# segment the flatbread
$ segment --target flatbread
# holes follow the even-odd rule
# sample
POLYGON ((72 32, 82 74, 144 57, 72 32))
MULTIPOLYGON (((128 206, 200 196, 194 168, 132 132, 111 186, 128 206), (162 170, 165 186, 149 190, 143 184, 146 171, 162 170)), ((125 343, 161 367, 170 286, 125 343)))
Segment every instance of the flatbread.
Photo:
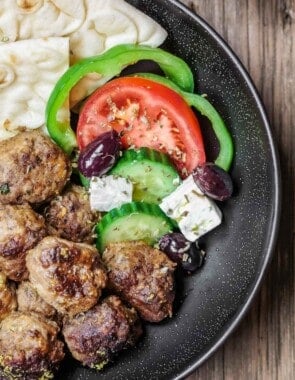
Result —
POLYGON ((85 20, 86 13, 84 0, 0 0, 0 42, 10 42, 18 40, 39 38, 59 36, 66 36, 79 28, 85 20))
POLYGON ((0 44, 8 42, 15 41, 17 37, 18 28, 14 10, 11 6, 12 1, 10 0, 0 0, 0 44))
MULTIPOLYGON (((0 140, 8 138, 13 136, 24 129, 33 129, 41 127, 45 124, 45 110, 48 99, 57 81, 67 69, 69 66, 69 39, 61 37, 51 37, 53 38, 25 40, 3 44, 0 44, 0 140)), ((59 116, 69 120, 69 115, 68 108, 64 108, 59 116)))
MULTIPOLYGON (((18 40, 60 36, 68 36, 70 40, 70 63, 72 64, 83 58, 95 56, 116 45, 126 43, 136 43, 156 47, 162 44, 168 33, 155 21, 123 0, 0 0, 0 45, 4 43, 18 40)), ((71 108, 110 78, 99 80, 97 75, 91 74, 82 79, 76 87, 71 91, 70 102, 71 108)))
POLYGON ((126 2, 121 0, 85 0, 86 14, 85 20, 81 27, 70 35, 71 64, 82 58, 99 54, 108 49, 116 45, 126 43, 134 43, 143 44, 154 47, 158 46, 163 43, 167 35, 166 31, 155 21, 126 2))
MULTIPOLYGON (((167 36, 167 32, 155 21, 137 9, 126 2, 121 0, 85 0, 86 12, 86 17, 82 26, 70 35, 70 41, 71 55, 70 62, 72 64, 83 58, 98 55, 102 53, 113 46, 126 43, 147 45, 152 47, 156 47, 162 44, 167 36)), ((70 101, 70 107, 72 108, 81 100, 86 97, 97 88, 106 82, 109 78, 100 79, 96 74, 90 74, 80 81, 71 92, 70 101)))
POLYGON ((167 36, 166 31, 155 21, 123 0, 0 0, 0 43, 10 42, 18 40, 60 36, 70 36, 71 63, 88 56, 96 55, 115 45, 125 43, 135 43, 144 44, 154 47, 159 46, 167 36))

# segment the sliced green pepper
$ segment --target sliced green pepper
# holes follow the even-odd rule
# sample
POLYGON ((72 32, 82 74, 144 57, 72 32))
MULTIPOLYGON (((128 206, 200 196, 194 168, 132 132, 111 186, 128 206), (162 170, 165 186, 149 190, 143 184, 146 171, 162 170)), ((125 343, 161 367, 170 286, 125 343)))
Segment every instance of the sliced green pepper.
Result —
POLYGON ((140 77, 144 77, 148 79, 153 80, 162 84, 170 88, 181 95, 188 105, 193 107, 203 115, 207 117, 211 123, 214 132, 218 140, 219 144, 219 154, 215 160, 215 164, 227 171, 229 170, 233 159, 234 153, 234 146, 232 137, 223 120, 217 111, 209 101, 204 97, 200 95, 184 91, 181 89, 174 83, 168 79, 155 74, 147 73, 134 74, 140 77))
POLYGON ((119 45, 110 49, 103 54, 99 56, 83 59, 68 69, 57 83, 48 101, 46 109, 46 123, 48 131, 53 140, 69 155, 77 145, 75 134, 69 123, 58 120, 58 113, 61 108, 69 96, 70 90, 86 75, 90 73, 97 73, 106 78, 106 81, 120 74, 124 68, 141 60, 150 60, 157 63, 167 77, 185 91, 193 91, 194 87, 194 82, 193 75, 188 65, 180 58, 159 48, 154 48, 138 45, 129 45, 119 45))

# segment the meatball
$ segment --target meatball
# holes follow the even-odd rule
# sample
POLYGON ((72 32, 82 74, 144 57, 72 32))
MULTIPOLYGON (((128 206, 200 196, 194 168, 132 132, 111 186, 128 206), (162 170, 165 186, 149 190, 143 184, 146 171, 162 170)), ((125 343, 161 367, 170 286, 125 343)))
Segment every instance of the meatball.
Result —
POLYGON ((45 222, 42 216, 34 212, 30 206, 26 204, 22 205, 0 205, 0 268, 7 276, 9 278, 16 281, 20 281, 28 277, 28 273, 26 267, 26 257, 27 251, 35 246, 46 234, 45 222))
POLYGON ((21 133, 9 139, 0 142, 0 154, 1 158, 0 167, 0 203, 5 204, 21 204, 27 202, 33 204, 39 204, 51 198, 61 192, 69 177, 70 173, 70 164, 69 160, 62 150, 48 137, 36 130, 21 133))
POLYGON ((168 316, 172 316, 172 305, 175 296, 174 287, 174 278, 173 273, 175 269, 175 264, 162 252, 149 246, 143 242, 138 241, 136 242, 123 242, 110 244, 104 252, 103 258, 108 270, 109 286, 117 293, 134 307, 137 309, 141 317, 146 320, 152 322, 159 322, 168 316))
POLYGON ((45 211, 45 217, 50 235, 55 235, 68 240, 76 242, 92 243, 94 240, 94 226, 98 219, 98 214, 91 211, 88 192, 82 187, 75 185, 70 185, 61 196, 55 197, 45 211))
POLYGON ((30 380, 44 378, 48 379, 53 377, 52 373, 58 368, 60 362, 64 357, 63 349, 64 345, 57 337, 59 329, 55 322, 47 320, 39 314, 18 312, 13 312, 0 323, 0 379, 13 379, 30 380))
POLYGON ((29 251, 26 261, 30 280, 40 296, 42 298, 59 312, 71 316, 87 310, 96 304, 102 290, 106 286, 107 277, 106 272, 97 250, 92 246, 81 243, 75 243, 56 237, 45 237, 36 247, 29 251))
POLYGON ((15 292, 15 288, 13 284, 7 281, 7 277, 1 271, 0 273, 0 320, 4 319, 6 316, 17 308, 16 296, 15 292))
POLYGON ((41 313, 44 317, 51 319, 57 318, 57 313, 55 309, 50 305, 43 300, 38 294, 36 290, 29 281, 24 281, 19 284, 16 294, 17 296, 18 311, 32 312, 41 313))
POLYGON ((75 359, 92 368, 100 369, 112 359, 116 353, 129 346, 134 345, 139 337, 142 333, 141 324, 135 309, 126 307, 117 296, 109 296, 100 303, 85 313, 80 314, 65 323, 62 331, 66 342, 70 351, 75 359))

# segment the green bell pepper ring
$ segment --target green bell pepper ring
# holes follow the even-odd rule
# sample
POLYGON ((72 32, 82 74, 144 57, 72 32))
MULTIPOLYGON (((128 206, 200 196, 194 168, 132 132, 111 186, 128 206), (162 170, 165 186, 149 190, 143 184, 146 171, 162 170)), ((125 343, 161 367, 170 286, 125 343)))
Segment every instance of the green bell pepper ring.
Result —
POLYGON ((57 83, 48 101, 46 109, 46 125, 49 133, 52 138, 66 153, 70 154, 77 145, 75 133, 68 122, 58 120, 58 113, 61 108, 69 96, 70 90, 87 74, 95 72, 106 78, 106 81, 113 77, 119 75, 124 68, 141 60, 152 60, 158 64, 166 76, 174 82, 181 88, 187 91, 193 91, 194 87, 194 82, 193 75, 188 65, 180 58, 159 48, 154 48, 138 45, 119 45, 110 49, 101 55, 81 60, 67 70, 57 83))
POLYGON ((133 75, 146 78, 162 84, 170 88, 181 95, 188 105, 193 107, 203 115, 207 117, 211 123, 214 132, 218 140, 219 144, 219 154, 215 160, 215 164, 227 171, 230 169, 234 154, 234 146, 232 137, 223 120, 217 111, 209 101, 204 97, 200 95, 187 92, 182 90, 174 83, 168 79, 155 74, 147 73, 139 73, 133 75))

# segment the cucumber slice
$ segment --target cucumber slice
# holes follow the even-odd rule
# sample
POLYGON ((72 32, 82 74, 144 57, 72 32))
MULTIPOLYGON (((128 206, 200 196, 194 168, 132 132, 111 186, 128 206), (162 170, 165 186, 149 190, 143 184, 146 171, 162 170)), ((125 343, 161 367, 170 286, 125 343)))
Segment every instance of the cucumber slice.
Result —
POLYGON ((119 208, 116 208, 107 213, 96 226, 97 237, 97 247, 100 252, 103 252, 106 246, 111 242, 130 241, 142 240, 151 246, 155 243, 165 234, 173 230, 173 225, 170 220, 157 205, 140 202, 132 202, 125 204, 119 208))
POLYGON ((149 148, 141 148, 137 150, 132 149, 124 151, 122 156, 116 165, 110 172, 110 174, 117 175, 129 179, 133 184, 133 201, 140 201, 159 204, 163 198, 173 192, 180 183, 180 178, 176 170, 171 163, 167 155, 164 154, 149 148))

